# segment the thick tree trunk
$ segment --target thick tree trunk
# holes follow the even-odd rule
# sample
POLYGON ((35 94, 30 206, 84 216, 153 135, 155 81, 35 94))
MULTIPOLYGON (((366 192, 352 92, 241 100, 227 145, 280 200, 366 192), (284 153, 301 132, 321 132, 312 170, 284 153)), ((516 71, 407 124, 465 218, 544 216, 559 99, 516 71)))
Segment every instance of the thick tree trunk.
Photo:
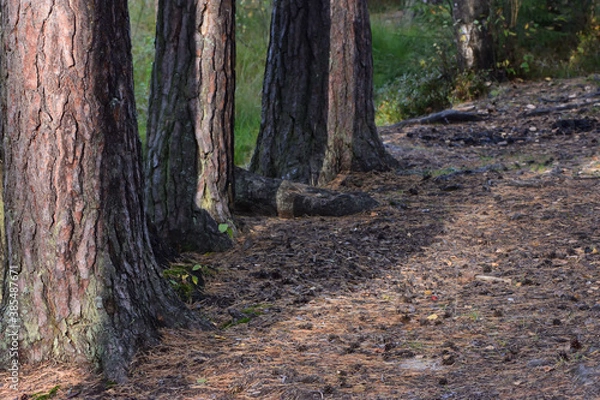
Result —
POLYGON ((234 67, 234 0, 188 0, 181 2, 160 0, 157 19, 156 56, 152 79, 147 133, 146 198, 149 216, 161 238, 179 250, 215 251, 223 250, 231 245, 229 238, 217 231, 217 222, 232 225, 233 187, 234 67))
POLYGON ((492 69, 494 66, 493 39, 489 27, 490 5, 490 0, 457 0, 453 2, 453 16, 455 23, 455 33, 458 50, 458 57, 460 66, 464 70, 472 70, 479 71, 492 69))
POLYGON ((326 183, 342 172, 357 171, 386 170, 395 163, 392 157, 386 152, 378 135, 374 120, 373 83, 372 75, 373 71, 371 32, 366 0, 333 0, 331 7, 331 21, 330 40, 331 52, 329 70, 328 115, 328 138, 324 163, 319 179, 319 183, 326 183))
MULTIPOLYGON (((133 91, 129 22, 126 2, 115 0, 1 0, 4 55, 2 59, 2 109, 7 111, 2 121, 5 157, 4 185, 8 250, 3 291, 1 332, 18 332, 19 362, 63 361, 73 363, 90 362, 102 368, 109 379, 123 382, 131 358, 140 346, 156 343, 159 338, 157 327, 195 325, 195 319, 163 278, 152 253, 144 216, 140 144, 137 132, 133 91)), ((3 361, 11 363, 15 360, 5 347, 12 345, 4 339, 0 344, 3 361)))
POLYGON ((250 168, 253 172, 269 177, 285 179, 316 185, 323 160, 327 133, 327 93, 329 50, 329 2, 324 0, 274 0, 271 24, 271 32, 263 87, 262 110, 262 121, 255 152, 252 159, 250 168))
POLYGON ((310 184, 325 183, 344 170, 371 170, 388 168, 393 159, 386 154, 375 129, 372 99, 372 66, 369 22, 365 0, 312 0, 305 2, 298 0, 275 0, 271 28, 271 33, 263 93, 263 111, 261 128, 250 169, 258 174, 310 184))

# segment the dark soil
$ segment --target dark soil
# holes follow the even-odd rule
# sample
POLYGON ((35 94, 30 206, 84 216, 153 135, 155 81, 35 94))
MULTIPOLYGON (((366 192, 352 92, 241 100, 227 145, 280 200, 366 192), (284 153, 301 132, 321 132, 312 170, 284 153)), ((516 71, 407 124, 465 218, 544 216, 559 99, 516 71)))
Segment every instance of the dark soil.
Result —
MULTIPOLYGON (((488 98, 460 107, 481 116, 484 120, 444 125, 409 125, 398 129, 382 128, 381 133, 388 150, 403 164, 400 170, 381 174, 354 174, 338 178, 334 190, 369 192, 381 205, 368 213, 338 218, 301 218, 291 219, 239 217, 242 233, 233 251, 190 257, 209 268, 202 300, 192 305, 218 327, 210 332, 165 331, 163 344, 137 357, 132 368, 129 384, 108 386, 81 372, 49 365, 42 371, 26 370, 21 387, 29 394, 61 385, 56 398, 99 399, 590 399, 600 399, 600 128, 600 93, 593 79, 503 85, 488 98)), ((17 398, 14 393, 1 392, 1 398, 17 398)))

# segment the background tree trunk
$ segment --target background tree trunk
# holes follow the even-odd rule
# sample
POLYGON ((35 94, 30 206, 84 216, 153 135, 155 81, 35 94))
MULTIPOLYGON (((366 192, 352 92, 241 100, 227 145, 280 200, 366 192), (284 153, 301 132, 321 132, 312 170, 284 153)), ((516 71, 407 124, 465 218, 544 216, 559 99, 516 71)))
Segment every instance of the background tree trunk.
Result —
POLYGON ((327 123, 328 137, 324 163, 318 181, 323 184, 331 180, 338 174, 345 171, 360 171, 385 170, 395 163, 394 159, 386 152, 378 135, 375 124, 373 96, 373 67, 370 23, 366 0, 333 0, 331 4, 331 20, 330 41, 331 53, 329 66, 328 117, 327 123))
POLYGON ((365 0, 310 0, 308 4, 294 0, 275 0, 271 28, 269 50, 263 90, 263 111, 261 127, 250 168, 253 172, 267 176, 310 184, 325 183, 343 170, 361 170, 386 169, 394 161, 385 151, 375 129, 373 104, 371 42, 368 13, 365 0))
MULTIPOLYGON (((1 331, 19 330, 19 361, 33 363, 48 360, 82 363, 91 362, 103 369, 108 379, 123 382, 131 358, 140 346, 156 343, 159 338, 157 327, 195 325, 195 319, 163 278, 150 246, 143 208, 141 160, 141 150, 136 125, 127 3, 119 0, 1 0, 4 55, 2 59, 2 108, 6 113, 1 125, 5 152, 5 199, 8 266, 4 267, 5 279, 3 289, 1 331), (18 300, 16 315, 10 301, 18 300)), ((4 363, 10 353, 4 348, 1 352, 4 363)), ((6 339, 0 346, 8 346, 6 339)))
POLYGON ((269 177, 292 180, 309 184, 316 184, 323 160, 327 133, 327 93, 329 50, 329 2, 325 0, 274 0, 271 24, 271 32, 263 87, 262 108, 262 120, 256 147, 251 163, 250 169, 255 173, 269 177))
POLYGON ((234 198, 233 169, 234 92, 235 88, 234 71, 234 0, 189 0, 181 2, 160 0, 157 19, 156 54, 152 78, 147 135, 146 198, 149 216, 163 240, 181 250, 213 251, 224 250, 231 245, 229 238, 217 231, 217 223, 227 223, 233 227, 232 210, 234 198))
POLYGON ((493 39, 488 25, 490 13, 490 0, 457 0, 453 2, 453 16, 455 23, 455 31, 458 53, 459 65, 464 70, 488 70, 494 68, 493 39))

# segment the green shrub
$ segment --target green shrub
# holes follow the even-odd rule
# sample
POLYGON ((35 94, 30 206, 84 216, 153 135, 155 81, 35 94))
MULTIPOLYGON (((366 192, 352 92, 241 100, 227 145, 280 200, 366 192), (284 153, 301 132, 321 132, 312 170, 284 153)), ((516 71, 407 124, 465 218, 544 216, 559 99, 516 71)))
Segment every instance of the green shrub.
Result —
POLYGON ((593 28, 589 33, 579 33, 578 36, 579 42, 577 48, 572 53, 569 62, 571 68, 582 73, 595 72, 600 72, 600 21, 594 21, 593 28))
POLYGON ((375 15, 372 19, 376 124, 387 125, 412 117, 448 107, 453 88, 453 80, 457 70, 456 51, 453 38, 451 13, 447 7, 439 5, 427 5, 419 2, 417 6, 405 10, 405 16, 393 24, 384 16, 375 15))
POLYGON ((593 32, 596 24, 590 16, 597 15, 600 10, 600 4, 593 9, 591 2, 580 2, 529 0, 519 0, 517 12, 504 0, 494 0, 492 8, 494 12, 491 18, 490 25, 495 42, 497 69, 510 78, 515 77, 530 79, 549 77, 567 77, 599 69, 597 55, 598 43, 593 32))
POLYGON ((472 101, 486 94, 490 85, 489 71, 476 72, 472 71, 466 71, 457 74, 453 79, 451 92, 449 98, 450 103, 455 104, 467 101, 472 101))
POLYGON ((387 125, 392 124, 401 120, 446 108, 450 105, 449 99, 452 89, 450 82, 441 75, 435 71, 424 71, 421 73, 412 73, 403 75, 384 86, 378 91, 378 95, 376 121, 377 125, 387 125))
POLYGON ((163 270, 163 275, 169 282, 181 299, 185 302, 191 302, 199 300, 202 297, 204 285, 204 277, 213 273, 209 267, 198 264, 171 264, 168 269, 163 270))

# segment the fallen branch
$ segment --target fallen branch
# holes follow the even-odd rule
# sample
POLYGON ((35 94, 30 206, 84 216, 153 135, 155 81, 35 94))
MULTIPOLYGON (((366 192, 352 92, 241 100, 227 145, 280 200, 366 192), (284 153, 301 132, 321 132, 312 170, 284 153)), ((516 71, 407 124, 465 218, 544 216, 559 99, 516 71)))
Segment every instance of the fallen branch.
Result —
POLYGON ((521 114, 520 117, 526 117, 539 116, 553 113, 563 111, 575 109, 594 104, 599 102, 595 99, 590 101, 586 101, 570 104, 566 104, 554 107, 541 108, 532 110, 521 114))
POLYGON ((579 98, 579 99, 584 98, 589 98, 600 97, 600 90, 596 90, 598 91, 593 92, 577 97, 569 98, 571 97, 562 96, 557 99, 552 99, 544 97, 540 97, 540 100, 544 102, 555 103, 567 103, 574 99, 579 98))
POLYGON ((342 193, 279 179, 269 178, 257 175, 240 168, 236 168, 235 173, 236 186, 235 205, 236 211, 252 214, 278 216, 285 218, 291 218, 301 216, 341 216, 354 214, 371 209, 379 204, 366 193, 342 193))
POLYGON ((509 284, 511 284, 511 279, 492 276, 486 275, 476 275, 475 278, 476 280, 492 282, 501 282, 509 284))
POLYGON ((398 128, 411 125, 441 123, 445 124, 466 122, 483 120, 483 117, 478 114, 469 112, 460 111, 451 109, 427 115, 424 117, 409 119, 401 121, 391 126, 390 128, 398 128))
POLYGON ((528 188, 540 188, 545 186, 549 183, 545 182, 544 182, 540 179, 532 179, 528 180, 510 180, 505 182, 506 185, 515 187, 528 188))

